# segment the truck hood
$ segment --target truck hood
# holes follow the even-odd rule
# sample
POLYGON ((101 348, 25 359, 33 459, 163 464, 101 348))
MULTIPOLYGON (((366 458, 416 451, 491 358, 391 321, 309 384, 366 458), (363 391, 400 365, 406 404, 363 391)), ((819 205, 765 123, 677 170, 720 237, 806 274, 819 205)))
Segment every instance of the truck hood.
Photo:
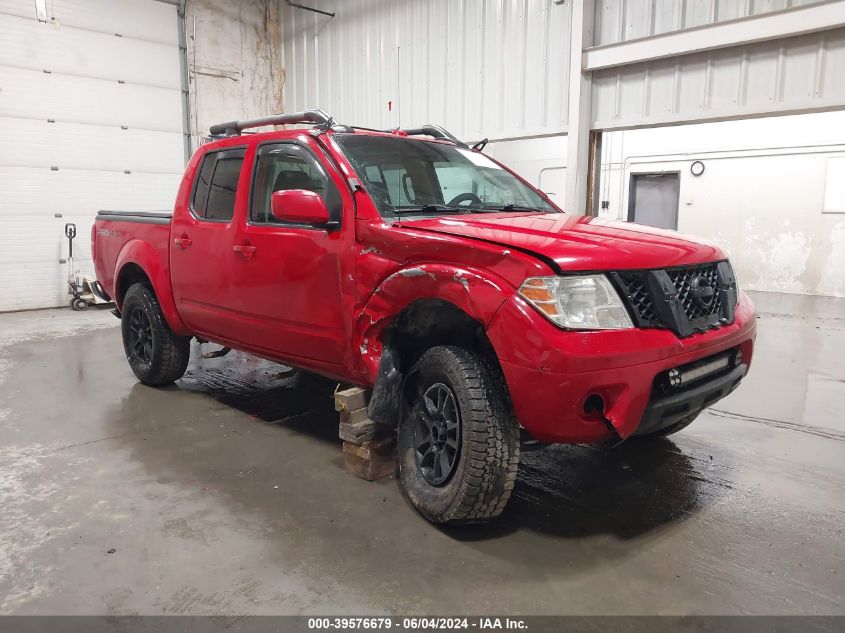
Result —
POLYGON ((551 260, 563 271, 586 271, 658 268, 698 264, 725 259, 726 255, 719 247, 702 239, 667 230, 626 222, 559 213, 499 213, 441 217, 402 222, 404 228, 458 236, 494 243, 532 253, 547 261, 551 260))

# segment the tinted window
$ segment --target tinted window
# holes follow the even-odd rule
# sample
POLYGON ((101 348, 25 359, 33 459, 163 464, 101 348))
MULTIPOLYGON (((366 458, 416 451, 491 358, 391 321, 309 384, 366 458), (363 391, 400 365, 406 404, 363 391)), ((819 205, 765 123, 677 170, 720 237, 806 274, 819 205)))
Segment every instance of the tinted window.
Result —
POLYGON ((250 212, 251 222, 275 222, 271 210, 271 199, 274 192, 283 190, 302 189, 313 191, 322 197, 334 219, 339 218, 340 201, 339 194, 311 153, 298 145, 288 144, 261 146, 257 160, 250 212))
POLYGON ((234 210, 235 199, 241 167, 243 162, 243 156, 231 157, 226 156, 222 151, 217 159, 209 190, 207 207, 204 215, 205 219, 220 220, 228 220, 232 218, 234 210))
POLYGON ((200 216, 204 216, 210 182, 216 160, 216 153, 210 153, 205 156, 200 169, 196 186, 192 202, 192 206, 196 214, 200 216))

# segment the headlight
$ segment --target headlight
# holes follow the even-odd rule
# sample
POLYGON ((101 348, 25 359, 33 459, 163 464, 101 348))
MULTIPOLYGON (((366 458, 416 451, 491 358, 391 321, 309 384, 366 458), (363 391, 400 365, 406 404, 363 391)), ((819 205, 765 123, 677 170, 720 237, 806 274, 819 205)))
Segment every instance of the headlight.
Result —
POLYGON ((606 277, 600 274, 554 277, 534 277, 526 279, 520 287, 519 294, 551 321, 561 327, 573 329, 615 329, 632 328, 633 324, 618 294, 606 277))

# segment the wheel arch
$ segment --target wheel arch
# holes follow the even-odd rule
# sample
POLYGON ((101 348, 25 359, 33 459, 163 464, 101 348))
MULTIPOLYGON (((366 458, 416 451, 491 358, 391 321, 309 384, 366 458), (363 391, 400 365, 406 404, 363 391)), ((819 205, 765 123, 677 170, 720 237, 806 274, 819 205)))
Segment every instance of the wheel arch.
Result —
POLYGON ((488 358, 498 367, 498 359, 486 331, 487 326, 508 295, 503 281, 485 276, 476 271, 431 263, 404 269, 388 277, 374 292, 358 320, 357 334, 362 370, 370 376, 369 382, 374 385, 369 407, 370 418, 385 424, 394 424, 399 410, 402 384, 408 371, 427 349, 441 345, 455 345, 476 351, 488 358))
POLYGON ((116 261, 114 283, 115 294, 114 299, 118 309, 122 309, 123 299, 130 286, 135 283, 145 283, 150 286, 158 301, 167 324, 175 334, 182 335, 191 334, 180 317, 174 301, 166 254, 163 256, 147 242, 136 239, 128 241, 121 251, 116 261))

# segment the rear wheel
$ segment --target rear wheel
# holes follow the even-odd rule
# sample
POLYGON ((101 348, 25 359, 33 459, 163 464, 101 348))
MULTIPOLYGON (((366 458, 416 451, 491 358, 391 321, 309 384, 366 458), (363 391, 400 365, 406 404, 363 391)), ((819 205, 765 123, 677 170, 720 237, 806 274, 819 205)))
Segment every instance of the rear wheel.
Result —
POLYGON ((188 364, 190 337, 177 336, 171 331, 164 318, 155 295, 148 286, 139 283, 131 286, 124 297, 121 314, 121 325, 124 347, 129 365, 139 381, 146 385, 155 386, 170 384, 184 375, 188 364))
POLYGON ((499 370, 486 359, 472 351, 452 346, 429 349, 410 371, 405 384, 405 406, 400 424, 398 441, 400 482, 405 495, 416 509, 429 520, 436 523, 480 522, 499 515, 508 501, 516 478, 519 456, 519 434, 514 418, 508 406, 504 383, 499 370))

